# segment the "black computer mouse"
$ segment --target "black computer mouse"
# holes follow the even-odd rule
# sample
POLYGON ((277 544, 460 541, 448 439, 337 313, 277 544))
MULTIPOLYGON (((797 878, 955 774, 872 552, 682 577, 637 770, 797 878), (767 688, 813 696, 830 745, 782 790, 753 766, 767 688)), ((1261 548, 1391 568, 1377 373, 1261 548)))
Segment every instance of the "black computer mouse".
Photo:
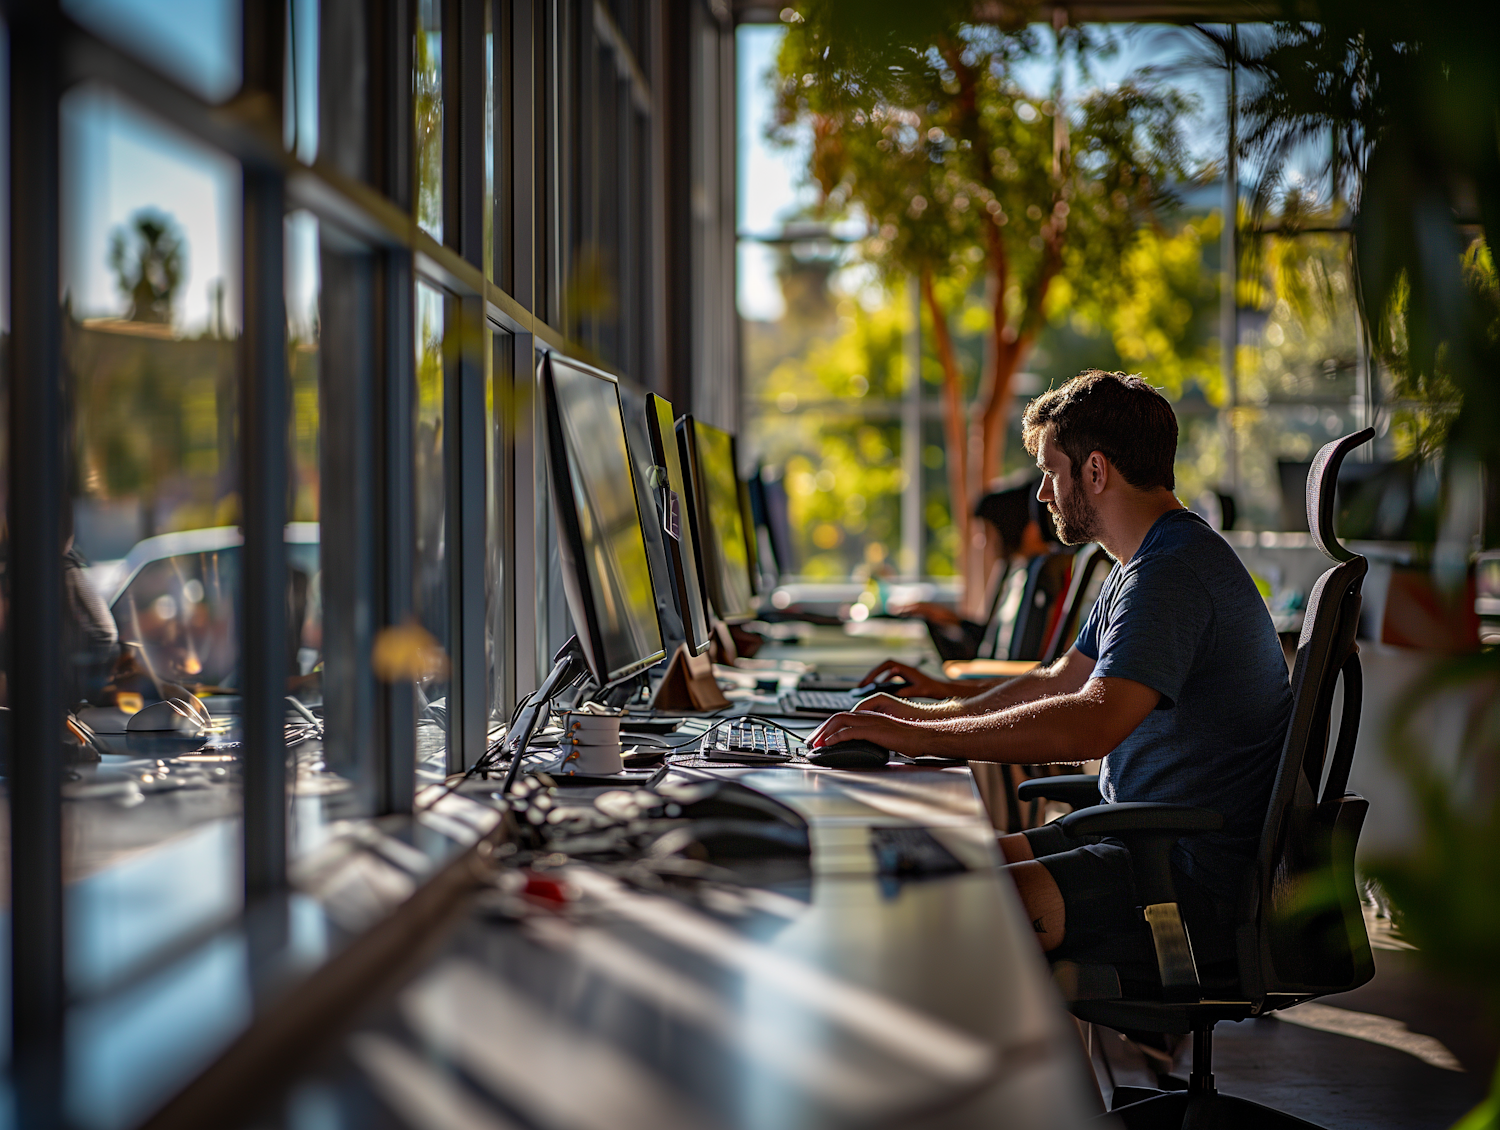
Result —
POLYGON ((860 699, 881 693, 890 694, 895 694, 911 685, 911 684, 904 680, 890 680, 864 684, 853 689, 850 693, 853 698, 860 699))
POLYGON ((887 764, 890 756, 889 751, 875 742, 863 739, 853 739, 817 748, 808 752, 807 759, 812 764, 826 767, 844 769, 870 769, 883 767, 887 764))

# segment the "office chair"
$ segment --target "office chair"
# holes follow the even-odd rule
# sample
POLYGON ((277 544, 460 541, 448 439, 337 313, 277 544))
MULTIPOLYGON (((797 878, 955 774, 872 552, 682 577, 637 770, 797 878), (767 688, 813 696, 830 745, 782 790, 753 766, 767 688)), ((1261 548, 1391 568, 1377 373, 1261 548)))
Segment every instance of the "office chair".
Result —
MULTIPOLYGON (((1029 601, 1024 598, 1013 637, 1022 630, 1021 617, 1028 606, 1035 611, 1035 623, 1050 621, 1053 625, 1047 646, 1040 656, 1041 664, 1052 664, 1072 646, 1112 564, 1108 554, 1096 543, 1088 543, 1072 554, 1065 595, 1039 607, 1036 602, 1036 592, 1046 593, 1056 584, 1060 571, 1055 564, 1047 565, 1027 579, 1029 601), (1042 570, 1052 570, 1047 576, 1042 570)), ((986 785, 991 793, 999 792, 1005 799, 1009 832, 1040 826, 1043 821, 1042 801, 1034 800, 1024 803, 1017 790, 1022 782, 1067 773, 1068 769, 1055 765, 998 765, 991 763, 971 766, 976 775, 987 775, 986 785)), ((1019 658, 1013 649, 1010 657, 1019 658)))
POLYGON ((1009 639, 1006 658, 1013 660, 1041 660, 1057 620, 1061 602, 1069 590, 1075 552, 1060 549, 1032 559, 1027 566, 1027 580, 1009 639))
POLYGON ((1193 1034, 1193 1068, 1186 1092, 1116 1087, 1112 1117, 1129 1130, 1169 1127, 1309 1127, 1313 1125, 1255 1103, 1216 1092, 1212 1070, 1212 1032, 1216 1023, 1258 1016, 1367 983, 1375 971, 1356 886, 1353 856, 1369 803, 1346 790, 1358 729, 1363 683, 1355 638, 1367 561, 1341 545, 1334 532, 1334 498, 1339 466, 1347 452, 1374 437, 1370 428, 1329 443, 1318 453, 1308 478, 1307 513, 1314 541, 1335 564, 1318 580, 1309 599, 1292 677, 1294 704, 1255 863, 1236 920, 1236 957, 1221 968, 1199 969, 1177 902, 1167 857, 1182 835, 1218 830, 1223 820, 1217 812, 1189 806, 1143 803, 1100 805, 1096 777, 1050 777, 1022 784, 1022 797, 1063 800, 1078 809, 1059 822, 1073 834, 1117 837, 1129 847, 1157 959, 1149 994, 1123 992, 1122 979, 1135 984, 1141 971, 1121 966, 1058 961, 1053 971, 1075 1017, 1122 1031, 1193 1034), (1336 746, 1328 751, 1333 695, 1341 675, 1345 692, 1336 746))
POLYGON ((1088 543, 1079 549, 1074 556, 1068 590, 1063 602, 1063 609, 1041 658, 1042 664, 1051 664, 1064 655, 1074 643, 1089 612, 1097 600, 1104 582, 1114 563, 1100 544, 1088 543))

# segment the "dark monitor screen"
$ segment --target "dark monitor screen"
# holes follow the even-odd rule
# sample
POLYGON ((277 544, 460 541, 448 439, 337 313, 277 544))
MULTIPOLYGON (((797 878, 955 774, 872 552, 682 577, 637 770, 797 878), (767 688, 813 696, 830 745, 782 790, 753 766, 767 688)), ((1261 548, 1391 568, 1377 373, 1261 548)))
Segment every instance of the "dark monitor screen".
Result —
POLYGON ((742 513, 742 502, 736 471, 734 440, 726 431, 684 417, 690 426, 686 429, 697 481, 697 501, 708 593, 719 616, 726 621, 749 619, 754 613, 753 587, 742 513))
POLYGON ((594 679, 601 687, 624 680, 656 663, 665 656, 618 389, 612 377, 553 354, 543 358, 541 384, 547 398, 548 458, 559 528, 564 587, 568 603, 594 679))
POLYGON ((756 526, 749 484, 744 480, 737 479, 737 485, 740 510, 741 526, 744 536, 747 559, 747 569, 753 595, 761 592, 760 571, 756 526))
POLYGON ((689 651, 696 656, 707 648, 713 631, 702 588, 702 564, 691 510, 693 501, 675 433, 672 404, 654 394, 646 394, 646 420, 652 455, 657 466, 665 469, 667 482, 652 492, 657 500, 669 565, 689 651))

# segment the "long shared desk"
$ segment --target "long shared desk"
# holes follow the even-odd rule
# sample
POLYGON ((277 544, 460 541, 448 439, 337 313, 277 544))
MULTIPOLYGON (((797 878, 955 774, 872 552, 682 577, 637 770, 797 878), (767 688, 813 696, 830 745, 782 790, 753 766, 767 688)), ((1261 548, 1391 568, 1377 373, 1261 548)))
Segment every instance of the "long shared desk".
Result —
POLYGON ((790 867, 782 860, 736 866, 733 880, 667 885, 642 872, 565 864, 535 872, 525 891, 503 881, 482 892, 434 957, 342 1043, 337 1066, 323 1081, 368 1126, 635 1130, 884 1126, 1064 1128, 1085 1122, 1092 1082, 1074 1026, 1062 1007, 1016 895, 998 871, 993 835, 967 770, 891 770, 870 773, 780 767, 717 771, 787 802, 808 818, 812 840, 811 866, 790 867), (906 879, 879 873, 871 844, 871 827, 923 827, 968 868, 956 874, 906 879))

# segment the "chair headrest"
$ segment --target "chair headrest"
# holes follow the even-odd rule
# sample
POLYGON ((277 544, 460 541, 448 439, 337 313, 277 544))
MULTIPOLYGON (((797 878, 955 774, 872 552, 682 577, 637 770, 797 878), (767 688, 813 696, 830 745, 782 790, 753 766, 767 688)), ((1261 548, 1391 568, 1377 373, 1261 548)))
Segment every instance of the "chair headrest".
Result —
POLYGON ((1306 502, 1308 526, 1314 541, 1324 554, 1334 561, 1351 561, 1356 555, 1341 545, 1335 533, 1334 524, 1336 490, 1339 470, 1345 454, 1375 437, 1374 428, 1366 428, 1328 443, 1319 450, 1309 469, 1306 488, 1306 502))

